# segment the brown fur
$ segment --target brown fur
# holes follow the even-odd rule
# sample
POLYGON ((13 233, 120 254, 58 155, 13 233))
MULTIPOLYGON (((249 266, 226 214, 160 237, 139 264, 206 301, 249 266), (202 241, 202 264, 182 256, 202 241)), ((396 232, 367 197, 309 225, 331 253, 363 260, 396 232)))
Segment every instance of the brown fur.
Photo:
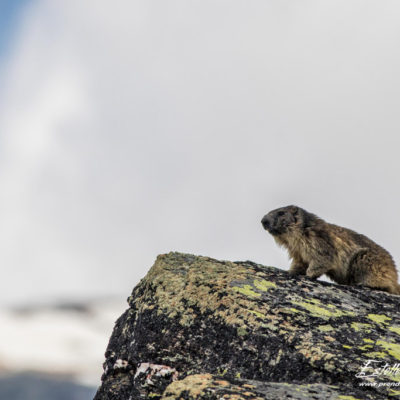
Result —
POLYGON ((400 294, 400 286, 397 282, 397 273, 395 264, 390 254, 383 248, 365 236, 348 229, 328 223, 314 215, 296 206, 290 206, 271 211, 262 220, 263 227, 270 232, 278 244, 286 248, 292 261, 289 273, 293 275, 301 274, 315 279, 325 274, 334 281, 340 284, 365 286, 375 289, 386 291, 392 294, 400 294))

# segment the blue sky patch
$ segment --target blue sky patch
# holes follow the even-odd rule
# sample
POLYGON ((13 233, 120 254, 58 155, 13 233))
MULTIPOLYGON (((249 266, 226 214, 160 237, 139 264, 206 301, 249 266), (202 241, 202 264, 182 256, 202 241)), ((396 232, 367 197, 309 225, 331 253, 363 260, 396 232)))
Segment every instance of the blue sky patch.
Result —
POLYGON ((26 5, 30 3, 33 0, 0 0, 0 61, 4 56, 7 51, 12 41, 12 39, 18 25, 18 18, 20 14, 26 5))

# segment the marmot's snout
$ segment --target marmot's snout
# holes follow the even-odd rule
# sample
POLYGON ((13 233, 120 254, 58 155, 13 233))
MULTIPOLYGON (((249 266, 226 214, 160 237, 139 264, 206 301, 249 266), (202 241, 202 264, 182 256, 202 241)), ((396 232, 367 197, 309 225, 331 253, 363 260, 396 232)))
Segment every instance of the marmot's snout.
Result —
POLYGON ((266 230, 269 232, 271 232, 274 223, 274 219, 269 213, 262 218, 261 222, 265 230, 266 230))

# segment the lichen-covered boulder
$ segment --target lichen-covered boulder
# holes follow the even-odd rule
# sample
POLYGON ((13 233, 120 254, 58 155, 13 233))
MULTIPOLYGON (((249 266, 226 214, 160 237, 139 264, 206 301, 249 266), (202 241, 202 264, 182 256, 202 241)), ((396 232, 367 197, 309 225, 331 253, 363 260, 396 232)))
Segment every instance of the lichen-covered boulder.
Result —
POLYGON ((335 285, 306 278, 290 278, 287 272, 249 262, 231 262, 179 253, 160 255, 147 275, 136 287, 129 299, 129 308, 117 321, 107 349, 101 386, 94 400, 173 399, 342 399, 377 399, 400 398, 400 297, 364 288, 335 285))

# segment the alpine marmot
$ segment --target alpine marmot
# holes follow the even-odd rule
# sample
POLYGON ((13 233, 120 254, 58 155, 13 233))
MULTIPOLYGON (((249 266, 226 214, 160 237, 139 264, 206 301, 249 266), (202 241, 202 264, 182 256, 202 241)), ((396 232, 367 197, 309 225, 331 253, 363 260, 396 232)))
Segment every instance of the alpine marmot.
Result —
POLYGON ((348 229, 329 223, 299 207, 291 205, 274 210, 265 215, 261 221, 263 226, 274 238, 276 242, 286 248, 292 261, 289 271, 291 275, 301 274, 315 279, 325 274, 334 281, 340 284, 366 286, 370 288, 386 291, 393 294, 400 294, 400 286, 397 282, 397 273, 395 264, 390 254, 383 248, 365 236, 348 229))

